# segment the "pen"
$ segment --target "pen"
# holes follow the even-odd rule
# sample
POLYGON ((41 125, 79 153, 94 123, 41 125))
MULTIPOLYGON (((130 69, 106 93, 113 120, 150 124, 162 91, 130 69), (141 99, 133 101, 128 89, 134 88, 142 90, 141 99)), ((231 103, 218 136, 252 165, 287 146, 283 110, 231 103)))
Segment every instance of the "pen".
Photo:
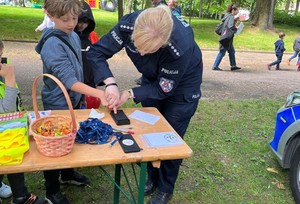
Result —
POLYGON ((125 129, 124 129, 113 127, 113 130, 126 133, 130 134, 134 134, 134 131, 129 130, 125 129))
POLYGON ((112 142, 110 144, 110 149, 118 140, 118 138, 117 138, 112 142))
POLYGON ((116 139, 111 142, 110 144, 110 148, 119 140, 122 138, 122 133, 115 133, 116 139))

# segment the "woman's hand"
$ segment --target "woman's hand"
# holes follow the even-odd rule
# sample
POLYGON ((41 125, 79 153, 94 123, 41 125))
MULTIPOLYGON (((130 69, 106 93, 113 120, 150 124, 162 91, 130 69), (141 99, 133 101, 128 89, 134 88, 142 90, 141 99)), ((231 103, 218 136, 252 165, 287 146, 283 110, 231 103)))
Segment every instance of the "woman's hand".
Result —
POLYGON ((119 103, 120 93, 118 88, 117 85, 110 85, 105 88, 105 98, 108 103, 108 108, 110 109, 114 109, 116 112, 117 104, 119 103))
POLYGON ((122 91, 119 99, 119 103, 117 104, 117 108, 118 108, 124 104, 129 98, 130 100, 130 94, 128 90, 123 90, 125 91, 122 91))

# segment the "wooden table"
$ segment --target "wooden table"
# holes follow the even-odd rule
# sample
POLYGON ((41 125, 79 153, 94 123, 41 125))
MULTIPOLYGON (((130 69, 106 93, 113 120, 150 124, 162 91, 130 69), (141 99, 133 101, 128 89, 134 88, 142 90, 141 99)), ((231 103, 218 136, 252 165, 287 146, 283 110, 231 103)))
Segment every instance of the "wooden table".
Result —
MULTIPOLYGON (((131 127, 134 132, 133 137, 142 149, 140 152, 132 153, 124 153, 118 142, 110 149, 110 143, 99 145, 75 144, 70 154, 60 157, 47 157, 38 152, 33 138, 30 138, 30 150, 25 153, 23 162, 19 165, 14 165, 0 166, 0 170, 1 174, 47 170, 56 169, 110 165, 115 165, 115 178, 113 179, 115 184, 114 195, 114 203, 119 203, 119 194, 121 189, 120 185, 122 164, 131 163, 131 164, 138 163, 140 167, 140 175, 138 189, 138 197, 137 202, 142 204, 144 201, 144 191, 146 176, 146 170, 147 162, 153 162, 154 165, 159 166, 161 160, 180 159, 187 158, 192 155, 192 151, 188 145, 184 142, 184 144, 179 146, 154 148, 149 148, 141 138, 141 135, 146 133, 175 131, 164 118, 156 108, 123 108, 124 112, 128 117, 134 110, 139 110, 160 116, 159 121, 153 125, 130 118, 131 122, 131 125, 117 126, 120 128, 127 128, 131 127)), ((90 110, 75 110, 76 120, 78 123, 87 119, 90 112, 90 110)), ((107 111, 108 110, 96 110, 100 113, 104 112, 105 116, 102 121, 111 125, 117 127, 107 111)), ((52 111, 52 115, 56 114, 61 115, 68 115, 70 111, 66 110, 61 111, 52 111)), ((133 197, 133 199, 129 201, 132 203, 136 203, 133 197)))

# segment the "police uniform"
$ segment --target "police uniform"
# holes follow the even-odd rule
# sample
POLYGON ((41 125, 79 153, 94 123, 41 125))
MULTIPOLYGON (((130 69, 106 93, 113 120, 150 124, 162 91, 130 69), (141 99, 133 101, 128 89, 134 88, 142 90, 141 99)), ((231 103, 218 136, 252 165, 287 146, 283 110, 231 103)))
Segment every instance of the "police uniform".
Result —
MULTIPOLYGON (((185 133, 191 118, 196 111, 201 94, 200 87, 202 80, 203 65, 202 62, 202 54, 194 39, 193 31, 189 24, 179 16, 172 15, 174 23, 173 29, 169 43, 154 53, 141 56, 135 47, 131 39, 131 35, 134 28, 134 23, 141 10, 133 13, 123 16, 117 25, 97 42, 93 45, 88 53, 88 58, 93 65, 95 83, 100 84, 109 77, 114 77, 106 60, 125 47, 127 54, 138 70, 142 75, 142 85, 132 89, 134 94, 134 101, 137 103, 141 102, 143 107, 156 107, 181 137, 183 137, 185 133)), ((156 181, 160 191, 172 194, 182 159, 179 160, 175 160, 161 161, 161 168, 153 168, 149 162, 148 166, 148 179, 156 181)))

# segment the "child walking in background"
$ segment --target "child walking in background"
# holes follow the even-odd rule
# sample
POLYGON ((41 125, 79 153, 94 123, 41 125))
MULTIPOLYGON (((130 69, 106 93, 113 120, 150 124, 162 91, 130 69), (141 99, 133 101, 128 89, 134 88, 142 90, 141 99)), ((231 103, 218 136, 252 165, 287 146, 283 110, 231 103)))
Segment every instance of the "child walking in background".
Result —
POLYGON ((281 63, 284 51, 286 50, 284 46, 284 42, 283 40, 285 36, 285 33, 281 32, 279 34, 279 39, 274 43, 275 45, 275 52, 277 59, 277 60, 269 64, 267 64, 268 71, 269 70, 271 70, 271 67, 274 65, 276 65, 276 70, 280 70, 280 63, 281 63))
MULTIPOLYGON (((24 173, 16 173, 14 174, 7 174, 7 178, 11 187, 7 186, 2 182, 4 175, 0 175, 0 197, 3 198, 7 198, 13 195, 13 204, 44 204, 45 200, 34 195, 28 192, 27 188, 25 185, 25 180, 24 173)), ((3 89, 4 95, 0 90, 0 113, 14 112, 18 109, 16 103, 18 96, 18 88, 16 87, 15 72, 15 66, 0 63, 0 89, 3 89)), ((4 46, 2 41, 0 39, 0 60, 3 53, 4 46)), ((1 198, 0 202, 1 203, 1 198)))
MULTIPOLYGON (((41 56, 43 63, 43 73, 47 73, 52 75, 59 79, 68 91, 74 109, 79 109, 83 102, 85 103, 83 94, 85 94, 100 98, 102 105, 106 106, 107 104, 106 99, 104 95, 104 91, 91 87, 83 83, 84 80, 82 66, 81 43, 79 37, 74 31, 75 28, 78 22, 78 17, 82 11, 82 4, 80 0, 71 0, 65 1, 57 0, 45 1, 44 7, 47 11, 50 18, 55 24, 54 28, 45 30, 35 49, 41 56)), ((74 170, 72 167, 71 169, 51 170, 44 171, 46 191, 46 199, 49 203, 56 204, 68 204, 69 202, 65 195, 62 194, 60 190, 60 183, 80 185, 87 185, 91 182, 87 177, 74 170)), ((42 99, 44 110, 69 110, 68 105, 64 96, 59 86, 53 82, 50 78, 43 78, 44 84, 42 91, 42 99)))

